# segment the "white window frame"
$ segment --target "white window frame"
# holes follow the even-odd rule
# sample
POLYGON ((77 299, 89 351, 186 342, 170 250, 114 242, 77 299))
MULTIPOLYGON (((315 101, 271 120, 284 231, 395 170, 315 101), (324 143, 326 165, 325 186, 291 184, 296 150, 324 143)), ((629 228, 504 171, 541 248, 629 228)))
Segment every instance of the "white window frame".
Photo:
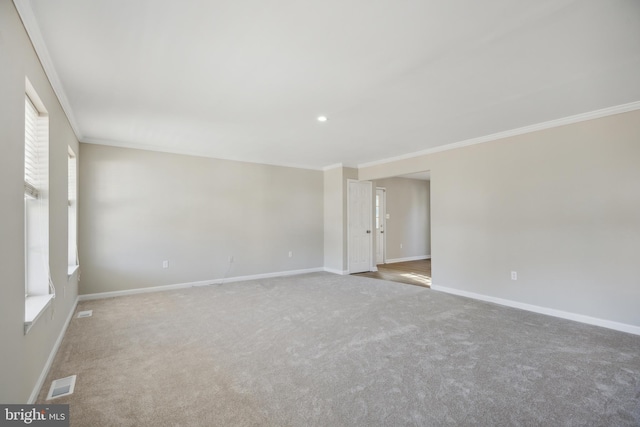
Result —
POLYGON ((55 289, 51 280, 49 266, 49 119, 47 110, 28 79, 26 79, 25 98, 25 162, 25 192, 24 196, 25 222, 25 308, 24 329, 25 335, 55 297, 55 289))

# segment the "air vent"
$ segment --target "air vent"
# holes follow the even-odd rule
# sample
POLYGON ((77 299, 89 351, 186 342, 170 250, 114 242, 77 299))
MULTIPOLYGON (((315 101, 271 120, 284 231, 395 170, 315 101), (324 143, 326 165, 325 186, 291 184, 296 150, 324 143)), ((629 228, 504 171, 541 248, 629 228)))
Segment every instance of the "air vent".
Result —
POLYGON ((81 318, 90 317, 92 316, 92 310, 88 310, 84 311, 80 311, 77 316, 77 318, 81 318))
POLYGON ((64 396, 71 395, 74 391, 76 379, 76 374, 65 378, 54 380, 51 385, 49 392, 46 399, 49 400, 64 396))

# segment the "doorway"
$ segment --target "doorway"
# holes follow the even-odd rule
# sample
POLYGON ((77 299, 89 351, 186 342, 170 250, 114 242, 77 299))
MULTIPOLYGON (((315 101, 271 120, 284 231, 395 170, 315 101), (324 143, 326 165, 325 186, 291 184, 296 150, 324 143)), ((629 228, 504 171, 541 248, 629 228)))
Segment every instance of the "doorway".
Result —
POLYGON ((431 171, 422 172, 376 179, 374 183, 375 187, 374 199, 371 206, 373 210, 371 214, 374 236, 372 261, 375 262, 369 272, 360 273, 366 277, 377 278, 427 287, 431 284, 431 171))

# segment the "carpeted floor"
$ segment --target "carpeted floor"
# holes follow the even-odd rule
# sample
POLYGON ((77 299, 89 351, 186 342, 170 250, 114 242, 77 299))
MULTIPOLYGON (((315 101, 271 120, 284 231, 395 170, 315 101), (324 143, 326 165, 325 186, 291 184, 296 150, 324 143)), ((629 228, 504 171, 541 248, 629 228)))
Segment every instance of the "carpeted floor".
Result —
POLYGON ((77 310, 93 309, 93 318, 73 318, 38 400, 43 404, 52 379, 78 374, 75 393, 52 402, 70 404, 72 426, 276 426, 528 425, 588 425, 609 426, 640 425, 640 337, 432 291, 424 288, 366 278, 318 273, 299 276, 244 282, 81 302, 77 310))

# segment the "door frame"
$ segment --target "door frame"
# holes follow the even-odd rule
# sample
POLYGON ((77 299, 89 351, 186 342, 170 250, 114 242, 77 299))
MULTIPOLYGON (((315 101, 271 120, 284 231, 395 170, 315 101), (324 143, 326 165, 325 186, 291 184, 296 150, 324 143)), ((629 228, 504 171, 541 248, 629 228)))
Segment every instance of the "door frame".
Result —
POLYGON ((369 224, 368 228, 372 231, 369 235, 369 244, 370 248, 369 252, 369 271, 374 271, 375 265, 375 249, 373 243, 373 232, 372 228, 373 214, 373 185, 372 181, 362 181, 354 179, 347 179, 347 235, 347 270, 348 274, 351 274, 351 249, 352 245, 351 238, 350 222, 351 210, 351 183, 365 183, 369 184, 370 189, 369 193, 370 199, 368 204, 369 208, 368 217, 369 224))

